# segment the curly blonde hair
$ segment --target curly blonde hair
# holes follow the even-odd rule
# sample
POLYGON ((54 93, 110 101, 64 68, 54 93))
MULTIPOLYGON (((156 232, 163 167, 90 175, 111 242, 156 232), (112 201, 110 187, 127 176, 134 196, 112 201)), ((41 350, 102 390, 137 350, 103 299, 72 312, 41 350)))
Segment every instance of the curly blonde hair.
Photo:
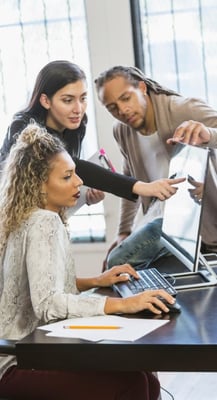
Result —
MULTIPOLYGON (((9 234, 20 226, 22 222, 28 218, 32 211, 38 208, 45 208, 45 201, 43 193, 41 193, 42 183, 47 181, 51 165, 52 159, 59 153, 66 151, 63 143, 56 137, 48 133, 45 128, 40 127, 35 123, 31 123, 24 129, 17 139, 16 143, 12 147, 10 152, 5 162, 2 173, 0 185, 0 216, 1 226, 0 241, 3 248, 9 234)), ((64 209, 61 214, 61 216, 64 222, 64 209)))

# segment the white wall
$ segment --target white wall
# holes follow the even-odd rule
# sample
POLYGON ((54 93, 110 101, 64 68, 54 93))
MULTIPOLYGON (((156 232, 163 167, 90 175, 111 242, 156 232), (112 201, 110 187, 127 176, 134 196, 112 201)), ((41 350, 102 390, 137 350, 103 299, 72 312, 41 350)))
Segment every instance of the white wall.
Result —
MULTIPOLYGON (((89 46, 91 57, 91 66, 93 77, 97 77, 100 72, 114 65, 122 64, 123 65, 134 65, 134 59, 129 0, 85 0, 88 25, 89 46)), ((107 239, 106 243, 75 244, 75 257, 77 272, 78 276, 88 276, 100 272, 105 254, 116 233, 119 210, 119 198, 107 193, 104 201, 107 231, 106 233, 107 239)), ((113 119, 98 101, 97 96, 95 96, 96 110, 96 119, 99 141, 99 145, 105 148, 117 169, 120 170, 120 153, 114 140, 112 134, 112 125, 113 119)))

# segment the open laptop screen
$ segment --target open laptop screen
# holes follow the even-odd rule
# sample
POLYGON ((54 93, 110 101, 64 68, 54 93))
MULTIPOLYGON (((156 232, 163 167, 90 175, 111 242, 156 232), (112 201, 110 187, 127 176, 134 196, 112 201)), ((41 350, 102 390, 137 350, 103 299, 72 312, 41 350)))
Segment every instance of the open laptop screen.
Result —
POLYGON ((196 187, 202 194, 204 189, 205 179, 207 171, 209 149, 205 148, 179 143, 175 145, 169 168, 169 177, 183 177, 187 178, 184 182, 178 185, 177 193, 165 202, 164 216, 162 230, 162 241, 167 248, 188 267, 191 272, 197 270, 198 259, 200 247, 200 228, 202 209, 202 201, 201 196, 195 196, 192 191, 196 187))

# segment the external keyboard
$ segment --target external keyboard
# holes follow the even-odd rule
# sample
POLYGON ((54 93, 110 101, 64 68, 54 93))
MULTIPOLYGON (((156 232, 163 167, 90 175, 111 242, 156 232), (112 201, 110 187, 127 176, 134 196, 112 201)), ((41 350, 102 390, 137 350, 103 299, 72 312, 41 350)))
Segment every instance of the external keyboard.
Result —
POLYGON ((118 284, 113 285, 114 289, 118 292, 121 297, 128 297, 133 295, 148 290, 163 289, 173 296, 176 296, 177 292, 176 290, 162 274, 155 268, 151 268, 143 270, 137 271, 141 279, 135 279, 134 277, 130 277, 129 281, 122 282, 116 283, 118 284))

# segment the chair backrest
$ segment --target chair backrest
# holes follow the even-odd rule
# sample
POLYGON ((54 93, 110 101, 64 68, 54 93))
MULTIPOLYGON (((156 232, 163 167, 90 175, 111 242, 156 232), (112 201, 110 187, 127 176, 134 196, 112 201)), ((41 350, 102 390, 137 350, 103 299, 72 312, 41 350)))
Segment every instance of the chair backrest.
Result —
MULTIPOLYGON (((16 346, 16 342, 17 341, 13 340, 0 339, 0 355, 2 354, 15 355, 16 346)), ((11 400, 8 398, 4 398, 0 397, 0 400, 11 400)))
POLYGON ((15 355, 16 353, 16 342, 17 341, 13 340, 0 339, 0 354, 2 354, 15 355))

